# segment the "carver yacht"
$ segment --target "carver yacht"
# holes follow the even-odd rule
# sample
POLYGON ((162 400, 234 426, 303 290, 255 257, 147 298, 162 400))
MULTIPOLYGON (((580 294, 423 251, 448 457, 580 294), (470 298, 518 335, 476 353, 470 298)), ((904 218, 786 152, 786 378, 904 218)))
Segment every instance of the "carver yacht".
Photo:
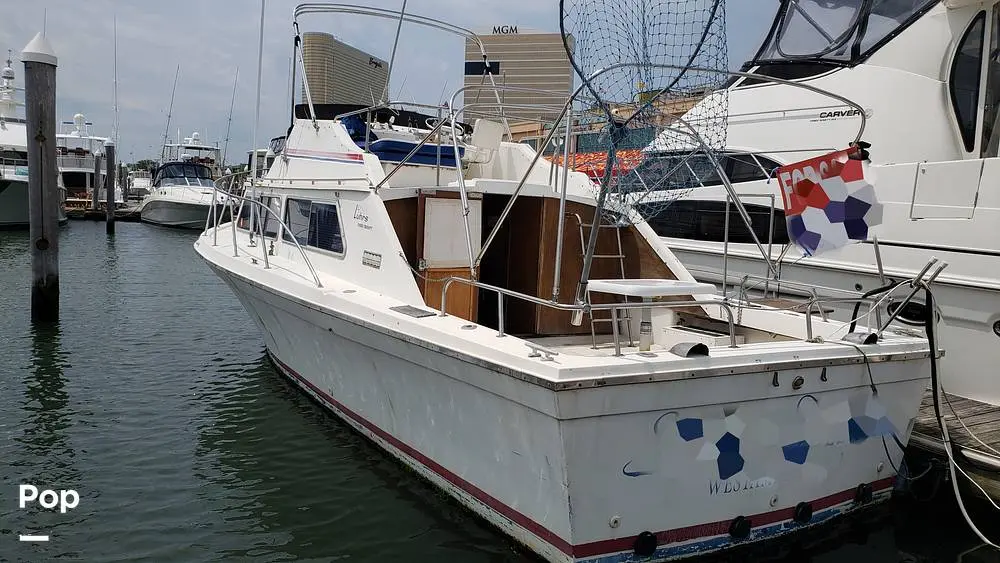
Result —
POLYGON ((140 206, 140 221, 165 226, 192 229, 204 229, 212 208, 216 208, 216 217, 223 217, 227 212, 224 199, 215 199, 214 179, 220 177, 219 146, 201 144, 199 136, 197 132, 181 141, 164 145, 164 162, 155 169, 149 194, 144 197, 140 206))
MULTIPOLYGON (((9 54, 5 67, 0 72, 0 228, 9 229, 28 228, 30 219, 29 212, 27 137, 25 118, 18 115, 23 103, 16 100, 15 74, 9 54)), ((61 179, 57 177, 56 181, 61 198, 58 215, 59 224, 67 222, 64 208, 65 190, 62 185, 61 179)))
MULTIPOLYGON (((995 232, 1000 221, 1000 159, 998 153, 1000 106, 1000 9, 995 1, 919 0, 896 2, 785 0, 761 49, 743 68, 753 75, 736 78, 729 88, 729 114, 724 166, 747 207, 757 239, 767 248, 785 284, 766 284, 784 295, 811 294, 836 298, 851 292, 864 292, 915 274, 932 255, 950 264, 938 280, 936 293, 941 315, 941 342, 948 353, 942 364, 942 383, 949 393, 1000 405, 1000 385, 993 373, 1000 360, 1000 239, 995 232), (809 256, 788 240, 780 178, 771 178, 775 168, 842 148, 857 135, 862 123, 884 216, 868 241, 809 256), (760 77, 776 77, 819 88, 857 102, 856 107, 792 85, 763 82, 760 77), (885 273, 879 273, 876 245, 885 273)), ((751 235, 734 208, 729 206, 728 260, 723 261, 726 237, 726 192, 717 176, 701 174, 695 190, 658 194, 676 201, 649 223, 698 280, 720 284, 725 272, 731 292, 744 288, 764 289, 769 270, 751 235)), ((921 311, 911 310, 910 323, 921 325, 921 311)), ((835 314, 848 315, 847 310, 832 306, 835 314)), ((705 163, 691 162, 690 174, 705 163)))
MULTIPOLYGON (((933 355, 925 339, 896 332, 850 336, 847 324, 765 306, 724 301, 711 284, 697 283, 640 216, 623 225, 591 224, 601 213, 586 174, 554 168, 529 146, 509 141, 503 124, 481 117, 467 130, 448 175, 407 167, 407 157, 388 163, 353 137, 345 118, 320 105, 297 104, 291 129, 270 169, 241 196, 242 176, 220 179, 215 185, 237 219, 203 231, 194 249, 241 300, 279 371, 339 418, 432 483, 549 562, 662 561, 727 549, 798 531, 887 498, 902 454, 894 437, 905 445, 925 387, 933 355), (564 298, 582 281, 587 289, 585 303, 564 298), (597 226, 596 246, 582 244, 582 231, 597 226), (613 248, 627 258, 595 260, 613 248)), ((482 45, 473 33, 423 16, 357 6, 310 4, 309 10, 368 14, 451 31, 482 45)), ((459 143, 456 114, 450 115, 453 145, 459 143)))

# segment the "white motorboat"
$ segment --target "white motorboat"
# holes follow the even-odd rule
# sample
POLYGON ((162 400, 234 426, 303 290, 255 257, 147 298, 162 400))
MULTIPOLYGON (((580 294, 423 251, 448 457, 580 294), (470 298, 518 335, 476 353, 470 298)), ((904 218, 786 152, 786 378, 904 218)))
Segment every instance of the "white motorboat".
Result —
MULTIPOLYGON (((27 137, 25 118, 18 109, 24 106, 16 97, 17 88, 14 83, 15 77, 10 53, 5 66, 0 72, 0 229, 20 229, 28 227, 30 219, 29 213, 27 137)), ((58 221, 61 225, 67 221, 64 205, 66 194, 60 178, 56 179, 62 199, 59 209, 58 221)))
POLYGON ((150 193, 152 185, 152 174, 147 170, 131 170, 128 174, 128 194, 129 198, 143 198, 150 193))
MULTIPOLYGON (((993 186, 1000 175, 998 112, 1000 96, 1000 60, 995 46, 1000 38, 1000 8, 995 1, 928 0, 900 2, 790 0, 782 2, 771 30, 756 56, 742 68, 753 75, 737 78, 730 86, 725 166, 752 219, 753 234, 767 247, 784 283, 767 285, 785 295, 817 294, 823 297, 841 297, 847 292, 865 292, 919 272, 929 254, 949 263, 948 269, 937 281, 942 346, 949 351, 942 363, 942 382, 948 393, 1000 405, 1000 388, 992 368, 1000 362, 1000 238, 994 234, 1000 218, 1000 191, 993 186), (856 134, 862 120, 884 216, 870 241, 810 256, 789 241, 782 207, 781 178, 768 179, 776 167, 844 147, 856 134), (838 94, 857 103, 857 107, 834 101, 793 85, 762 82, 764 76, 782 78, 838 94), (885 273, 880 275, 874 249, 875 236, 885 273)), ((688 161, 695 190, 659 194, 676 201, 650 224, 698 280, 720 284, 726 274, 730 288, 762 289, 769 269, 734 207, 729 209, 728 261, 722 259, 726 244, 726 192, 718 177, 695 173, 704 162, 688 161)), ((834 312, 846 318, 849 308, 834 312)))
POLYGON ((196 131, 192 136, 178 142, 165 145, 164 149, 165 161, 155 170, 149 194, 143 198, 139 211, 141 221, 165 226, 192 229, 204 229, 214 205, 219 219, 228 213, 225 199, 217 200, 214 188, 214 179, 220 177, 219 160, 220 149, 216 146, 202 144, 196 131))
MULTIPOLYGON (((711 284, 697 283, 640 216, 624 224, 591 224, 598 213, 593 184, 585 174, 554 168, 526 144, 504 141, 505 127, 480 118, 462 140, 450 181, 427 185, 412 180, 427 176, 401 160, 388 163, 358 145, 343 120, 310 103, 299 105, 286 141, 267 173, 242 196, 223 188, 242 185, 243 176, 219 180, 217 188, 239 219, 204 230, 194 249, 235 293, 262 334, 268 353, 285 376, 357 431, 535 553, 548 561, 663 561, 720 550, 800 531, 888 497, 931 368, 930 348, 924 339, 887 329, 881 336, 848 334, 845 323, 722 298, 711 284), (585 303, 560 302, 581 280, 588 289, 585 303), (596 262, 597 251, 615 250, 623 258, 596 262), (594 227, 596 246, 582 244, 582 231, 594 227)), ((392 17, 477 39, 472 33, 426 17, 372 8, 311 4, 308 9, 392 17)))

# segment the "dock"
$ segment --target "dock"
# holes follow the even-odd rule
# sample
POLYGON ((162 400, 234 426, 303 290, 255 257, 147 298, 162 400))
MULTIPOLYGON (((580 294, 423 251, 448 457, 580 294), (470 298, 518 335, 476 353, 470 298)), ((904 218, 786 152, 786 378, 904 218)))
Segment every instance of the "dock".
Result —
MULTIPOLYGON (((102 207, 96 210, 88 208, 67 208, 65 212, 68 219, 79 220, 106 221, 106 210, 102 207)), ((114 211, 115 221, 136 222, 140 222, 139 204, 129 204, 114 211)))
MULTIPOLYGON (((945 393, 940 404, 956 456, 960 457, 970 475, 992 498, 1000 498, 1000 430, 1000 407, 945 393)), ((932 390, 927 389, 911 434, 910 445, 942 458, 946 456, 941 436, 941 430, 934 410, 932 390)))

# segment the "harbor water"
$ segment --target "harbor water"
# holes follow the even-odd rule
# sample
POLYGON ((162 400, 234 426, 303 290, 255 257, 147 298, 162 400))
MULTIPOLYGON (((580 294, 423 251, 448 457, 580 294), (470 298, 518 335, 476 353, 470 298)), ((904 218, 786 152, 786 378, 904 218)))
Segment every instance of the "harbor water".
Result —
MULTIPOLYGON (((446 561, 491 562, 532 560, 512 542, 472 516, 321 409, 279 376, 267 359, 261 337, 233 295, 191 249, 196 234, 135 223, 118 223, 116 236, 107 237, 103 223, 72 222, 60 231, 61 321, 54 327, 33 327, 30 321, 30 261, 27 232, 0 232, 0 561, 446 561), (24 483, 43 489, 78 491, 80 503, 65 514, 33 504, 20 509, 17 492, 24 483), (20 542, 21 534, 49 534, 49 542, 20 542)), ((882 562, 980 562, 1000 560, 970 533, 948 492, 951 485, 943 482, 934 500, 896 500, 878 522, 835 537, 814 549, 785 556, 788 561, 871 563, 882 562)))

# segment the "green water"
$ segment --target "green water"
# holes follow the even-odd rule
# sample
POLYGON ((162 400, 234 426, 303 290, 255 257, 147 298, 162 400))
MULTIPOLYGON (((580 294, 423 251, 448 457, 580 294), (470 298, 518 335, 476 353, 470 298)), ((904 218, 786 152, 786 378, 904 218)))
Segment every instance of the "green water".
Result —
MULTIPOLYGON (((449 501, 336 420, 279 377, 266 358, 262 341, 236 299, 192 251, 195 234, 130 223, 118 223, 116 237, 106 237, 103 223, 72 222, 61 231, 61 320, 57 326, 33 328, 29 320, 30 260, 26 233, 0 233, 0 561, 451 561, 490 562, 531 560, 508 540, 449 501), (79 505, 65 514, 32 506, 18 508, 18 485, 79 491, 79 505), (20 543, 19 534, 50 534, 48 543, 20 543)), ((986 549, 959 555, 978 546, 945 495, 942 500, 899 507, 857 544, 836 540, 818 552, 794 555, 786 560, 860 563, 890 561, 954 562, 1000 561, 986 549)))

